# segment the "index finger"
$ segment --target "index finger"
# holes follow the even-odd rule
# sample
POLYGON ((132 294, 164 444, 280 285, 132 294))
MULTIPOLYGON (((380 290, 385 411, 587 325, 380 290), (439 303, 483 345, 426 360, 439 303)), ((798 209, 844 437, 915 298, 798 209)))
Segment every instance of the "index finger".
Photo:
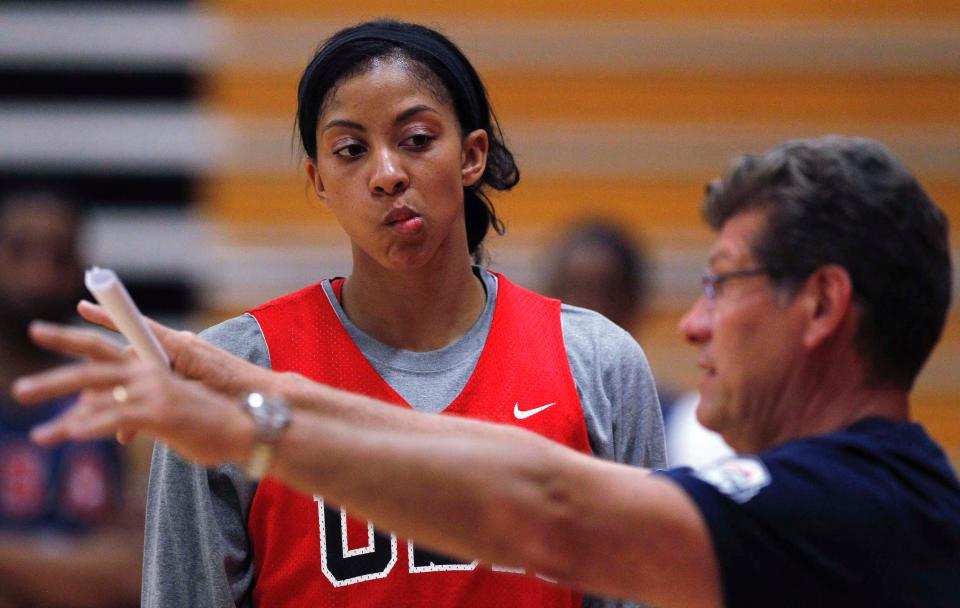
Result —
POLYGON ((29 334, 34 343, 46 349, 66 355, 86 357, 104 360, 118 360, 123 359, 123 347, 104 336, 92 330, 75 328, 42 321, 33 321, 29 327, 29 334))
POLYGON ((87 300, 80 300, 77 306, 77 312, 83 319, 91 323, 104 327, 113 331, 119 331, 112 319, 100 305, 91 302, 87 300))
MULTIPOLYGON (((143 319, 173 363, 177 359, 179 342, 177 336, 180 332, 170 328, 144 315, 143 319)), ((113 320, 102 306, 82 299, 77 306, 77 311, 84 320, 114 331, 119 331, 113 320)))
POLYGON ((90 362, 64 365, 44 372, 19 378, 12 385, 11 392, 15 399, 21 403, 29 405, 76 393, 88 388, 107 388, 124 383, 127 377, 127 369, 124 364, 117 362, 90 362))

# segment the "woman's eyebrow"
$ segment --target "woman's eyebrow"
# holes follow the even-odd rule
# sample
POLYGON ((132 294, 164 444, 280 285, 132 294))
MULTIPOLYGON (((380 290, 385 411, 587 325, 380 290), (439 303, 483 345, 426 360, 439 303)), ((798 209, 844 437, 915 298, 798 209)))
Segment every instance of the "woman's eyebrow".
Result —
POLYGON ((426 111, 439 115, 439 112, 433 108, 424 104, 418 104, 398 114, 394 121, 395 124, 402 122, 414 115, 421 112, 426 111))
MULTIPOLYGON (((440 114, 436 109, 424 104, 418 104, 398 114, 394 121, 395 124, 405 121, 412 116, 425 111, 436 114, 440 114)), ((337 127, 341 127, 353 129, 363 132, 367 129, 361 124, 357 122, 345 119, 335 119, 328 122, 323 126, 322 131, 325 131, 331 128, 337 127)))
POLYGON ((325 124, 322 130, 325 131, 334 127, 342 127, 349 128, 365 132, 366 128, 361 124, 356 122, 343 119, 334 119, 325 124))

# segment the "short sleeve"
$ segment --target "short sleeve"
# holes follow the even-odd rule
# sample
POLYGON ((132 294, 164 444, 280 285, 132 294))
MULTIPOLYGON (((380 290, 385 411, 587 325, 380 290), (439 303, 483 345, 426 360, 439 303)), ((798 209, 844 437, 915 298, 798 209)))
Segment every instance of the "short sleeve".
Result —
POLYGON ((726 606, 832 606, 867 605, 902 606, 953 606, 943 589, 960 590, 956 569, 960 563, 960 554, 948 539, 957 535, 957 520, 947 516, 943 501, 930 502, 932 497, 956 495, 939 478, 929 461, 905 453, 912 445, 908 437, 885 440, 882 428, 871 438, 863 428, 785 443, 760 457, 735 456, 701 469, 682 468, 658 473, 678 484, 695 503, 707 525, 720 568, 726 606))
MULTIPOLYGON (((648 363, 641 347, 631 335, 598 313, 586 309, 564 305, 561 309, 561 319, 566 352, 583 410, 591 449, 594 455, 607 460, 654 469, 664 467, 666 462, 662 416, 656 389, 648 363)), ((635 608, 637 604, 626 601, 587 596, 582 608, 635 608)))
POLYGON ((643 350, 631 335, 598 313, 578 307, 562 305, 561 314, 564 342, 570 367, 583 408, 591 448, 594 454, 603 459, 655 469, 667 466, 662 415, 653 376, 643 350))
MULTIPOLYGON (((228 608, 250 605, 253 580, 253 562, 246 529, 246 521, 256 485, 244 477, 236 465, 228 465, 207 469, 185 460, 164 444, 159 442, 155 445, 148 489, 142 595, 142 605, 146 607, 189 606, 204 608, 228 608)), ((202 333, 204 339, 258 365, 269 366, 268 350, 255 319, 246 315, 229 320, 202 333)))

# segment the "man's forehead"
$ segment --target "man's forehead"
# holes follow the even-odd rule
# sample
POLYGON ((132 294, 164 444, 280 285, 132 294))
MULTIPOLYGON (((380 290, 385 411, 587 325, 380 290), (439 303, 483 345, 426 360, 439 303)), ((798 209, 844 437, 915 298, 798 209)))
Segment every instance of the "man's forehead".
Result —
POLYGON ((726 263, 731 264, 753 260, 752 245, 756 236, 766 223, 766 218, 761 210, 752 210, 735 215, 727 220, 722 226, 716 242, 710 251, 708 262, 710 266, 720 263, 726 263))
POLYGON ((711 251, 708 260, 708 264, 712 266, 720 262, 732 262, 737 256, 729 250, 725 243, 717 243, 711 251))

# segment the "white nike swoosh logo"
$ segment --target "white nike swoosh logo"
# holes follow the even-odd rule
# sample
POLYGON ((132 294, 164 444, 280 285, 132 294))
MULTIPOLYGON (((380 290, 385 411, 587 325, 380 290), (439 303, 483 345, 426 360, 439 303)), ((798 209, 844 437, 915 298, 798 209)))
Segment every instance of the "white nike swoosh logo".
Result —
POLYGON ((521 410, 519 407, 519 402, 517 402, 514 407, 514 411, 513 412, 516 419, 521 420, 528 418, 556 404, 556 402, 550 403, 528 410, 521 410))

